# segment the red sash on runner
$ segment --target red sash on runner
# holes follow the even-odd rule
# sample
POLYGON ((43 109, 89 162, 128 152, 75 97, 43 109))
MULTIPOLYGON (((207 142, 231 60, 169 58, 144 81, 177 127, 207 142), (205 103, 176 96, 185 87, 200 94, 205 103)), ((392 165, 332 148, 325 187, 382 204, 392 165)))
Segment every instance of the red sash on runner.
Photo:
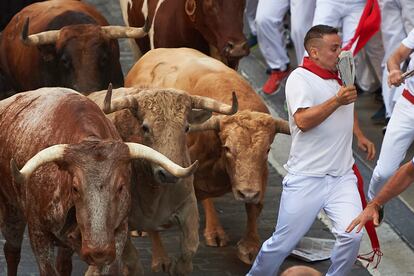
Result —
MULTIPOLYGON (((372 251, 368 253, 360 255, 357 257, 363 260, 368 261, 367 268, 370 263, 374 262, 375 256, 377 256, 377 260, 375 264, 374 268, 377 268, 383 254, 380 249, 378 237, 374 226, 372 221, 368 221, 365 226, 367 232, 370 240, 371 241, 372 251)), ((304 57, 303 64, 301 67, 312 72, 313 73, 324 79, 335 79, 342 87, 342 81, 339 77, 337 72, 332 72, 327 70, 320 67, 316 64, 308 57, 304 57)), ((362 177, 355 163, 352 168, 357 178, 358 189, 363 208, 364 210, 367 204, 364 192, 364 186, 362 177)))
MULTIPOLYGON (((372 251, 368 253, 359 255, 358 258, 363 260, 368 261, 366 268, 370 263, 374 262, 375 256, 377 256, 377 260, 375 264, 374 268, 377 268, 380 262, 383 255, 380 249, 380 246, 376 230, 372 221, 368 221, 365 225, 365 228, 368 234, 369 238, 371 242, 372 251)), ((367 204, 364 192, 364 188, 363 179, 355 163, 352 168, 357 178, 358 189, 360 196, 363 208, 364 210, 367 204)))
POLYGON ((362 14, 356 30, 354 36, 342 50, 350 50, 356 41, 357 43, 353 52, 354 56, 360 51, 374 34, 380 29, 381 19, 381 14, 379 5, 377 0, 367 0, 365 7, 362 14))

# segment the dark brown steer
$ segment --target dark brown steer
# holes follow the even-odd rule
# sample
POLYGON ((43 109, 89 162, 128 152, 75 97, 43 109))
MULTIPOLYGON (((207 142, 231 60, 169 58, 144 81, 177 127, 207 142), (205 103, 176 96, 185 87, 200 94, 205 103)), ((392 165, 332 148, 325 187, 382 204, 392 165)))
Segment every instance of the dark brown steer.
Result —
MULTIPOLYGON (((199 241, 198 235, 199 219, 196 199, 193 186, 193 177, 179 179, 167 173, 161 168, 138 160, 134 162, 133 173, 135 179, 131 184, 132 204, 130 219, 130 228, 133 230, 148 231, 152 237, 153 247, 152 270, 157 271, 163 270, 173 275, 186 275, 192 271, 192 258, 197 249, 199 241), (164 249, 157 231, 166 228, 171 225, 178 225, 181 231, 180 240, 181 254, 171 261, 164 249)), ((133 141, 142 143, 160 152, 181 166, 186 166, 191 163, 187 144, 187 135, 191 124, 202 123, 210 117, 212 111, 224 114, 233 114, 237 109, 237 98, 233 95, 232 106, 204 97, 192 96, 182 91, 174 89, 140 88, 120 88, 114 90, 112 103, 108 98, 105 106, 104 102, 106 91, 91 93, 88 97, 103 107, 106 113, 112 113, 108 116, 114 123, 124 141, 133 141), (126 106, 129 110, 123 110, 126 106)), ((136 255, 134 247, 128 245, 125 255, 128 263, 133 263, 136 255)))
POLYGON ((72 90, 63 88, 44 88, 16 95, 0 102, 0 184, 0 227, 6 241, 4 248, 8 269, 8 275, 16 275, 24 230, 27 222, 32 248, 42 276, 59 275, 70 275, 71 269, 70 257, 75 250, 85 261, 105 274, 121 275, 120 259, 128 234, 128 214, 130 207, 130 182, 131 176, 130 159, 145 158, 162 166, 177 177, 188 176, 194 168, 183 169, 159 153, 145 146, 134 143, 124 143, 113 125, 105 116, 96 104, 72 90), (60 248, 55 268, 54 261, 54 248, 57 244, 60 248))
POLYGON ((280 119, 275 119, 271 117, 265 104, 245 79, 234 70, 229 68, 222 63, 196 50, 187 48, 173 49, 153 49, 142 57, 129 72, 125 79, 126 86, 130 86, 135 84, 182 89, 193 95, 205 96, 228 103, 231 91, 236 91, 239 102, 239 112, 230 116, 214 116, 196 130, 210 130, 191 135, 188 142, 191 158, 195 158, 200 161, 200 166, 194 177, 194 182, 197 198, 202 201, 206 211, 206 227, 204 233, 207 244, 211 246, 224 246, 227 242, 227 237, 219 221, 211 198, 220 196, 231 191, 236 199, 245 203, 248 218, 246 232, 238 244, 238 256, 244 262, 250 264, 254 259, 260 247, 260 241, 257 229, 257 220, 261 212, 268 174, 267 161, 269 150, 276 133, 289 133, 288 122, 280 119))
POLYGON ((239 59, 249 54, 246 38, 243 34, 243 15, 245 4, 245 0, 150 0, 146 1, 142 0, 120 0, 120 4, 126 26, 143 26, 146 17, 150 19, 152 27, 149 32, 149 36, 144 38, 135 40, 136 44, 132 44, 137 56, 139 56, 139 50, 143 54, 151 49, 164 47, 168 48, 185 47, 193 48, 219 59, 232 68, 236 68, 238 64, 239 59))
POLYGON ((146 34, 143 29, 114 26, 109 26, 105 18, 92 6, 78 1, 64 0, 55 0, 36 3, 26 7, 13 17, 3 32, 0 44, 0 62, 1 70, 16 91, 25 91, 47 86, 55 86, 72 88, 82 93, 106 89, 111 81, 115 87, 123 86, 123 76, 119 60, 119 47, 116 38, 129 37, 139 38, 146 34))

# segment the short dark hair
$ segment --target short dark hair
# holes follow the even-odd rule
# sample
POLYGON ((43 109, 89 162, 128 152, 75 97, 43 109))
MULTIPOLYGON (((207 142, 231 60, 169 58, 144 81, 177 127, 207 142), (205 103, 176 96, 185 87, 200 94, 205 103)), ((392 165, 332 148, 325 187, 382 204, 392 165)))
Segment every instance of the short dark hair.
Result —
POLYGON ((316 25, 312 27, 311 27, 305 36, 304 42, 304 46, 307 51, 309 52, 309 49, 308 49, 310 41, 314 39, 323 38, 324 35, 333 34, 338 34, 338 29, 327 25, 316 25))

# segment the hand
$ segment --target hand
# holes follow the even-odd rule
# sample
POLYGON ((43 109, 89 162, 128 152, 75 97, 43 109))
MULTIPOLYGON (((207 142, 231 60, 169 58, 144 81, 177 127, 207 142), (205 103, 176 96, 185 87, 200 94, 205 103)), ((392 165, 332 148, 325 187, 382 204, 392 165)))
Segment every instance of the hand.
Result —
POLYGON ((389 72, 388 79, 388 85, 389 87, 394 86, 398 87, 399 86, 405 81, 402 78, 402 74, 403 74, 401 70, 392 70, 389 72))
POLYGON ((356 226, 358 226, 356 232, 359 233, 367 222, 372 220, 374 224, 374 226, 378 226, 379 224, 379 211, 378 213, 379 208, 380 208, 378 204, 373 202, 370 202, 359 216, 353 220, 347 228, 346 231, 348 233, 352 231, 356 226))
POLYGON ((361 136, 357 137, 358 143, 358 147, 365 152, 367 152, 367 154, 366 159, 371 161, 372 160, 374 159, 376 152, 375 146, 374 143, 373 143, 363 135, 359 135, 361 136))
POLYGON ((336 96, 337 103, 341 105, 346 105, 355 102, 355 101, 357 97, 357 92, 355 86, 349 86, 345 87, 343 85, 337 93, 336 96))

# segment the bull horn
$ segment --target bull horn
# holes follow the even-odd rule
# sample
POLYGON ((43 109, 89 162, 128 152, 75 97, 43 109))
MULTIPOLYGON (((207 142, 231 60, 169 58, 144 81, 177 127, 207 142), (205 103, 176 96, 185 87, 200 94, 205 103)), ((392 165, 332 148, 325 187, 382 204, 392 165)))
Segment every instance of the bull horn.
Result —
POLYGON ((42 32, 36 34, 28 35, 29 25, 29 17, 27 17, 22 30, 21 37, 22 42, 26 45, 34 45, 32 46, 38 45, 51 44, 55 43, 59 36, 60 31, 58 30, 54 30, 42 32))
POLYGON ((180 178, 182 177, 186 177, 194 173, 198 166, 198 159, 193 164, 186 168, 184 168, 178 165, 159 152, 151 148, 141 144, 135 143, 125 143, 129 149, 131 159, 140 158, 145 159, 159 165, 165 169, 170 173, 175 176, 180 178))
POLYGON ((138 109, 138 103, 135 97, 130 95, 127 96, 123 96, 114 100, 111 100, 112 96, 112 84, 110 83, 104 100, 103 107, 102 109, 105 114, 109 114, 123 109, 131 108, 138 109))
POLYGON ((150 28, 150 22, 148 16, 143 27, 141 28, 132 27, 118 26, 105 26, 101 27, 102 32, 109 38, 111 39, 126 38, 135 38, 135 39, 143 37, 147 35, 150 28))
POLYGON ((220 121, 222 117, 223 116, 216 116, 218 115, 211 117, 210 119, 205 122, 201 124, 192 124, 191 123, 189 132, 194 132, 208 130, 213 130, 220 131, 220 121))
POLYGON ((281 119, 277 118, 273 118, 274 122, 276 126, 276 131, 277 133, 281 133, 289 135, 291 134, 290 131, 290 129, 288 121, 281 119))
POLYGON ((14 180, 18 183, 22 183, 27 180, 34 171, 40 166, 46 163, 64 159, 63 158, 64 154, 67 144, 59 144, 57 145, 51 146, 42 150, 35 155, 29 160, 26 163, 21 170, 19 170, 14 160, 15 159, 11 159, 10 166, 14 180))
POLYGON ((238 101, 235 92, 232 92, 232 105, 230 106, 228 105, 207 97, 197 96, 193 95, 192 97, 191 95, 192 100, 193 108, 204 109, 223 114, 230 115, 231 115, 237 112, 238 108, 238 101))

